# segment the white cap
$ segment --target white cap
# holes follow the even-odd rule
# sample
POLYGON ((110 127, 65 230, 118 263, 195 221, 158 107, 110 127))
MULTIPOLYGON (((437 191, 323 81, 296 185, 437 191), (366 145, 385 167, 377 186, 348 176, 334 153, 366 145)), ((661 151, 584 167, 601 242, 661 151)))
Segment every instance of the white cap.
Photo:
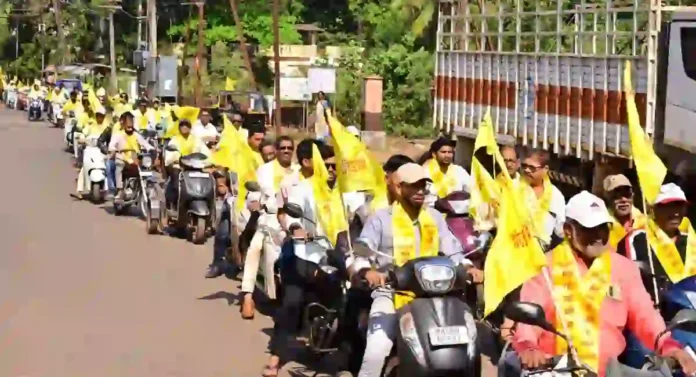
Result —
POLYGON ((687 202, 687 200, 684 191, 677 185, 673 183, 669 183, 661 186, 658 194, 653 204, 666 204, 672 202, 687 202))
POLYGON ((346 131, 353 135, 357 137, 360 137, 360 130, 355 126, 351 125, 351 126, 346 127, 346 131))
POLYGON ((566 217, 575 221, 585 228, 593 228, 603 224, 612 222, 611 218, 604 202, 598 197, 587 191, 582 191, 582 192, 572 197, 568 202, 566 206, 566 217))
POLYGON ((102 106, 100 106, 100 107, 96 109, 95 113, 98 114, 105 115, 106 113, 106 109, 102 106))

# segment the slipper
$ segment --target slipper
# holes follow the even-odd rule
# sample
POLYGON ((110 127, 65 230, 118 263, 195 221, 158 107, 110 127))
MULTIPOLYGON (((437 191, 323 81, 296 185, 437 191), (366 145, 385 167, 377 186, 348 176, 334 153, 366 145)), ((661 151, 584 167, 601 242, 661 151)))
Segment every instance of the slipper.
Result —
POLYGON ((266 367, 265 365, 262 375, 262 377, 277 377, 279 374, 279 367, 277 366, 273 366, 267 365, 266 367))

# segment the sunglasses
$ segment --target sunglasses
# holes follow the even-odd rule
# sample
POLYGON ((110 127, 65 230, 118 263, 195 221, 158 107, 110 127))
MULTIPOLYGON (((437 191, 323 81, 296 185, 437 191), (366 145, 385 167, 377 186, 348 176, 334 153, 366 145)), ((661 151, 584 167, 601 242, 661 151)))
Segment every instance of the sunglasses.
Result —
POLYGON ((327 169, 327 170, 331 169, 336 170, 336 166, 338 166, 334 163, 326 163, 325 166, 327 169))
POLYGON ((627 198, 632 198, 634 194, 632 189, 628 188, 620 188, 613 190, 611 193, 612 198, 616 199, 627 198))
POLYGON ((278 148, 279 150, 284 151, 292 151, 293 149, 293 147, 291 146, 282 146, 278 148))
POLYGON ((536 166, 528 164, 522 163, 521 166, 523 170, 528 170, 532 172, 535 172, 540 170, 544 168, 546 166, 536 166))

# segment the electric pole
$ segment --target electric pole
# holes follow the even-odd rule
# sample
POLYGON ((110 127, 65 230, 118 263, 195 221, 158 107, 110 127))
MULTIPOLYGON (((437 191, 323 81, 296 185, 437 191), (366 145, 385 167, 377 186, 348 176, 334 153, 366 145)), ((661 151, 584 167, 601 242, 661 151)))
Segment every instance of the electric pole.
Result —
POLYGON ((279 26, 279 6, 280 8, 279 0, 273 0, 273 10, 272 14, 273 22, 274 46, 273 45, 274 55, 274 97, 275 107, 274 111, 275 115, 275 120, 276 134, 280 135, 282 122, 281 112, 280 89, 280 80, 281 74, 280 67, 279 26))
POLYGON ((245 39, 243 27, 242 22, 239 16, 236 0, 229 0, 232 11, 237 33, 237 38, 243 55, 245 66, 248 71, 250 75, 252 88, 255 90, 258 90, 253 71, 251 61, 245 39))
POLYGON ((61 2, 60 0, 53 0, 53 7, 55 18, 58 40, 58 47, 57 51, 60 57, 60 65, 62 65, 64 61, 64 58, 67 52, 65 49, 65 41, 63 27, 62 22, 62 18, 60 6, 61 2))
POLYGON ((110 55, 110 89, 112 93, 117 93, 118 91, 117 87, 118 85, 117 81, 116 68, 115 39, 114 20, 114 12, 113 10, 109 12, 109 33, 110 55))
POLYGON ((198 29, 198 41, 196 61, 196 66, 197 80, 195 88, 195 96, 196 106, 199 107, 202 105, 201 80, 201 71, 202 59, 204 44, 204 26, 205 22, 204 17, 204 8, 205 2, 202 1, 197 3, 198 7, 199 18, 198 29))
MULTIPOLYGON (((148 0, 147 7, 149 38, 149 45, 150 59, 156 59, 157 57, 157 13, 156 0, 148 0)), ((155 82, 153 83, 150 76, 148 77, 147 84, 147 92, 148 98, 154 98, 157 77, 157 73, 155 73, 155 82)), ((151 61, 156 62, 156 60, 151 61)))
POLYGON ((137 15, 138 19, 137 38, 137 50, 141 50, 142 36, 142 22, 143 24, 142 17, 143 13, 142 0, 138 1, 137 15))

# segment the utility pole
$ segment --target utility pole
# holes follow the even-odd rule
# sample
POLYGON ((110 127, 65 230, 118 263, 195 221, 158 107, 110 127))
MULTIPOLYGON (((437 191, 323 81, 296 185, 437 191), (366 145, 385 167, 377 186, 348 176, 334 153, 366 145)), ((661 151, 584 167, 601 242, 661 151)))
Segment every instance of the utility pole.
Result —
POLYGON ((250 75, 252 87, 254 90, 258 90, 249 54, 244 35, 244 32, 242 22, 239 16, 236 0, 229 0, 232 11, 237 33, 237 37, 242 53, 244 60, 245 66, 248 71, 250 75))
POLYGON ((204 8, 205 2, 202 1, 197 3, 198 7, 199 18, 198 29, 198 41, 196 62, 196 66, 197 80, 195 88, 195 96, 196 106, 199 107, 202 105, 201 80, 201 73, 202 57, 204 45, 204 26, 205 22, 204 17, 204 8))
POLYGON ((53 6, 54 12, 57 31, 58 41, 58 48, 57 50, 60 57, 60 65, 62 65, 67 51, 65 51, 65 41, 63 29, 61 12, 60 8, 61 0, 53 0, 53 6))
POLYGON ((280 8, 279 0, 273 0, 273 10, 272 15, 273 23, 274 45, 273 44, 274 56, 274 97, 275 107, 274 111, 275 115, 275 120, 276 134, 280 136, 282 121, 281 112, 280 89, 280 79, 281 75, 280 68, 280 49, 279 45, 280 41, 279 30, 279 6, 280 8))
MULTIPOLYGON (((150 59, 156 59, 157 57, 157 11, 156 0, 148 0, 148 7, 147 11, 148 19, 149 41, 149 45, 150 59)), ((150 78, 148 78, 147 88, 147 92, 148 98, 154 98, 156 84, 158 83, 150 84, 150 78)), ((156 62, 156 60, 151 61, 156 62)))
POLYGON ((110 55, 110 89, 112 93, 116 93, 117 91, 116 61, 115 46, 114 15, 114 11, 109 11, 109 33, 110 55))
POLYGON ((143 13, 142 0, 139 0, 138 2, 137 15, 138 19, 137 38, 137 50, 140 50, 141 46, 142 38, 142 22, 143 24, 142 17, 143 13))

